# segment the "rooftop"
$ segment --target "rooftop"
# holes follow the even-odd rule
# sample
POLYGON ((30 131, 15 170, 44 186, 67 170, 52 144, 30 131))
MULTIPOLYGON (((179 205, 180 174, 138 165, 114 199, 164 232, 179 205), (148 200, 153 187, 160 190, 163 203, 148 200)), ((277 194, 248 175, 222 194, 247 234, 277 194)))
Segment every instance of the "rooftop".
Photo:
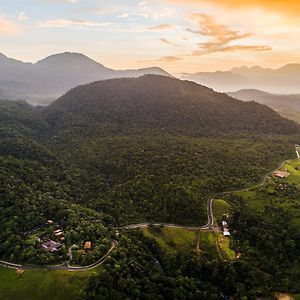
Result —
POLYGON ((59 250, 62 245, 62 244, 56 242, 52 240, 50 240, 46 242, 41 245, 43 249, 50 252, 54 252, 59 250))

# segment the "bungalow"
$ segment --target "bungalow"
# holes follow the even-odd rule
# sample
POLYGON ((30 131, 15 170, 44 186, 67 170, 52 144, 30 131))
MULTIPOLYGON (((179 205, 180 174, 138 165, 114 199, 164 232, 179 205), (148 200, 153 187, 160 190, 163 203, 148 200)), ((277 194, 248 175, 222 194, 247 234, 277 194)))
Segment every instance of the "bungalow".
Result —
POLYGON ((52 240, 50 240, 46 242, 41 245, 42 249, 44 249, 44 250, 52 253, 58 251, 61 247, 63 245, 52 240))
POLYGON ((86 241, 84 244, 84 249, 86 250, 90 250, 92 247, 92 242, 90 241, 86 241))
POLYGON ((274 176, 278 177, 279 178, 283 179, 289 176, 290 174, 289 172, 281 170, 278 170, 274 172, 274 176))

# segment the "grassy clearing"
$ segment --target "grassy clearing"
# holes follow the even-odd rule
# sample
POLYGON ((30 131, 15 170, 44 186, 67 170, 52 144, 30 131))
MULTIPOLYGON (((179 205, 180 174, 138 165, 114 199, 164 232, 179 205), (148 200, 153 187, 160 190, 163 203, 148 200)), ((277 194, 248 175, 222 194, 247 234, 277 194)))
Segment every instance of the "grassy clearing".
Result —
POLYGON ((228 237, 224 237, 222 233, 217 233, 216 236, 218 245, 222 256, 224 260, 234 260, 235 258, 235 253, 230 247, 230 240, 228 237))
POLYGON ((299 200, 292 195, 289 196, 289 189, 291 184, 299 190, 300 190, 300 159, 293 159, 286 162, 282 168, 287 170, 290 174, 289 176, 283 179, 278 179, 273 177, 265 182, 265 184, 253 189, 250 191, 244 191, 236 192, 235 194, 243 199, 245 205, 254 210, 258 211, 262 211, 266 205, 271 205, 279 208, 284 211, 289 215, 290 219, 290 223, 296 230, 300 230, 300 219, 299 200), (283 192, 286 190, 288 192, 283 192))
POLYGON ((201 250, 204 254, 208 254, 211 258, 216 259, 220 258, 219 257, 219 254, 216 247, 216 237, 214 233, 212 232, 201 232, 200 239, 200 248, 201 250))
POLYGON ((172 252, 173 253, 177 251, 190 251, 196 249, 197 233, 196 231, 178 228, 156 227, 154 228, 150 228, 143 230, 144 234, 149 237, 154 238, 162 248, 168 252, 172 252))
POLYGON ((26 300, 74 300, 79 299, 80 293, 85 288, 89 276, 93 273, 97 272, 100 269, 96 270, 83 272, 55 271, 40 271, 34 270, 26 271, 21 275, 16 275, 16 270, 3 267, 0 267, 0 296, 1 300, 15 300, 19 299, 26 300))
POLYGON ((231 205, 229 203, 222 199, 214 199, 213 206, 213 210, 214 220, 215 224, 220 224, 222 220, 223 214, 230 213, 231 209, 231 205))
POLYGON ((288 170, 291 174, 284 180, 288 183, 297 185, 298 188, 300 188, 300 160, 296 159, 298 160, 291 160, 286 163, 283 168, 288 170))

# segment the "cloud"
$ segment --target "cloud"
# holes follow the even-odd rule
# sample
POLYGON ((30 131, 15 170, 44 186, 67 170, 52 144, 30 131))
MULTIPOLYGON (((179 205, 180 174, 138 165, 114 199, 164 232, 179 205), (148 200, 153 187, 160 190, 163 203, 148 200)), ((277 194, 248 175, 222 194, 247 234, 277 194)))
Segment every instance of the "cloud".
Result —
POLYGON ((100 28, 108 26, 113 25, 112 23, 95 22, 82 19, 52 19, 54 20, 49 20, 42 22, 38 24, 38 27, 47 28, 100 28))
POLYGON ((5 18, 0 16, 0 35, 13 35, 17 33, 18 33, 19 29, 17 25, 11 22, 6 20, 5 18))
POLYGON ((171 63, 181 61, 183 60, 183 58, 178 56, 165 56, 157 59, 149 60, 144 60, 139 62, 166 62, 171 63))
MULTIPOLYGON (((214 4, 222 6, 229 9, 241 9, 256 8, 260 8, 266 11, 271 11, 276 13, 283 14, 290 16, 298 17, 300 13, 300 0, 290 0, 286 1, 278 0, 210 0, 208 4, 214 4)), ((203 0, 166 0, 166 1, 179 4, 185 5, 189 4, 193 5, 206 3, 209 1, 203 0)))
POLYGON ((167 31, 171 30, 175 28, 175 26, 171 24, 161 24, 159 25, 154 26, 147 28, 151 31, 155 31, 158 32, 167 31))
POLYGON ((231 43, 235 41, 239 41, 252 36, 252 33, 241 33, 236 30, 232 30, 225 26, 226 25, 219 24, 210 16, 202 14, 192 14, 191 19, 197 22, 201 30, 186 29, 190 32, 198 35, 202 37, 208 37, 209 41, 198 43, 199 49, 193 52, 193 55, 202 55, 219 52, 246 51, 263 51, 272 50, 272 48, 268 46, 262 45, 246 45, 242 44, 238 45, 232 45, 231 43))
POLYGON ((29 18, 25 12, 20 12, 17 17, 18 20, 21 21, 25 21, 29 20, 29 18))
POLYGON ((160 38, 160 42, 164 44, 175 46, 177 45, 171 41, 168 40, 164 38, 160 38))
POLYGON ((126 19, 130 16, 134 16, 141 17, 147 19, 152 19, 157 20, 167 18, 172 16, 174 11, 174 9, 170 9, 169 7, 164 7, 159 9, 155 9, 151 8, 147 1, 142 1, 144 2, 139 2, 136 7, 136 8, 129 12, 126 12, 120 15, 121 16, 123 15, 126 19))

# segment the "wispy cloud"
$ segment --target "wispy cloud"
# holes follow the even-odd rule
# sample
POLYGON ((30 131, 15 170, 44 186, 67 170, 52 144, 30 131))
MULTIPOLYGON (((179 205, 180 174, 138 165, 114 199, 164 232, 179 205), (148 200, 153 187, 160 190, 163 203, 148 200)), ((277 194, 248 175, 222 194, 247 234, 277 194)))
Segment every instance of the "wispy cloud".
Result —
POLYGON ((119 17, 121 18, 140 17, 147 19, 151 19, 158 20, 170 17, 173 15, 174 11, 175 10, 168 7, 162 7, 158 9, 153 9, 146 0, 138 3, 135 9, 120 14, 119 17))
POLYGON ((180 61, 181 61, 185 58, 183 58, 179 56, 166 56, 156 59, 146 60, 142 60, 139 62, 163 62, 172 63, 180 61))
POLYGON ((151 31, 154 31, 159 32, 172 30, 177 26, 170 24, 161 24, 147 28, 151 31))
POLYGON ((159 39, 161 43, 168 45, 177 46, 177 44, 165 38, 161 38, 159 39))
POLYGON ((160 42, 165 44, 172 45, 174 44, 170 41, 164 38, 160 38, 160 42))
POLYGON ((38 27, 47 28, 101 28, 113 25, 113 23, 103 22, 96 22, 83 19, 52 19, 54 20, 49 20, 42 22, 38 23, 38 27))
POLYGON ((192 14, 192 19, 197 22, 200 28, 196 30, 192 29, 186 29, 190 32, 198 35, 202 37, 208 37, 209 41, 198 43, 199 49, 193 52, 193 55, 203 55, 218 52, 245 51, 265 51, 272 50, 271 46, 259 45, 252 45, 238 44, 232 45, 231 43, 245 39, 250 37, 253 35, 250 33, 241 33, 236 30, 232 30, 225 26, 226 25, 219 24, 210 16, 202 14, 192 14))

